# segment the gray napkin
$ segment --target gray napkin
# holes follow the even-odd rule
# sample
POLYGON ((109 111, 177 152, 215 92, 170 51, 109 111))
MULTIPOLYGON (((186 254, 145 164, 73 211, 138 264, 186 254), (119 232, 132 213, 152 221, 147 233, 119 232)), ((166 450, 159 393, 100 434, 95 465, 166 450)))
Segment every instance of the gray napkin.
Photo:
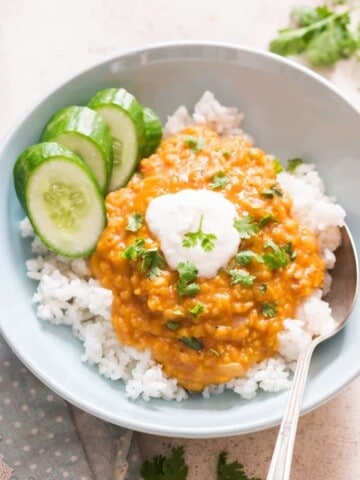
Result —
POLYGON ((0 335, 0 480, 64 480, 139 480, 140 457, 131 431, 104 422, 70 405, 53 393, 31 374, 14 355, 0 335))

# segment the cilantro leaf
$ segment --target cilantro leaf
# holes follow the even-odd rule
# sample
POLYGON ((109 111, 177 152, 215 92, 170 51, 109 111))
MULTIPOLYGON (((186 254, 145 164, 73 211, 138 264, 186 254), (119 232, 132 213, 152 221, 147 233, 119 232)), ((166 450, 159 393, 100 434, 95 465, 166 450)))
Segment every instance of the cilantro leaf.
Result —
POLYGON ((172 321, 168 321, 166 324, 167 328, 171 329, 169 330, 175 331, 179 329, 180 327, 180 323, 178 322, 172 321))
POLYGON ((275 316, 277 312, 276 306, 277 308, 277 302, 276 302, 273 304, 272 304, 268 302, 264 302, 262 305, 262 314, 266 317, 271 318, 275 316))
POLYGON ((133 244, 128 247, 121 253, 121 257, 129 260, 136 261, 141 253, 144 251, 145 240, 142 238, 137 238, 133 244))
POLYGON ((297 168, 300 165, 304 163, 304 161, 300 158, 292 158, 294 159, 289 159, 287 163, 287 167, 286 169, 289 173, 293 173, 297 168))
POLYGON ((205 140, 201 138, 191 136, 188 136, 184 137, 184 145, 190 149, 195 153, 197 153, 205 147, 205 140))
POLYGON ((293 250, 293 246, 291 242, 287 242, 284 247, 285 250, 289 256, 290 260, 293 261, 296 259, 297 255, 297 253, 293 250))
POLYGON ((232 269, 228 271, 228 272, 231 278, 231 285, 235 285, 239 284, 245 287, 249 287, 253 285, 254 281, 256 278, 256 276, 252 275, 244 270, 240 269, 232 269))
POLYGON ((280 197, 283 195, 282 191, 279 189, 274 185, 272 187, 268 189, 264 189, 261 193, 264 197, 269 198, 274 198, 275 194, 276 195, 280 197))
POLYGON ((171 454, 168 458, 161 455, 155 456, 153 461, 147 460, 142 464, 140 472, 141 475, 144 480, 186 480, 188 468, 184 460, 184 447, 176 447, 171 450, 171 454))
POLYGON ((226 186, 230 181, 230 177, 225 175, 225 172, 223 171, 219 171, 212 177, 212 181, 209 185, 210 188, 215 189, 222 188, 226 186))
POLYGON ((261 294, 265 294, 267 290, 267 285, 268 284, 264 283, 260 285, 259 288, 261 294))
POLYGON ((283 171, 284 169, 283 165, 280 162, 277 158, 273 158, 273 164, 276 175, 277 174, 283 171))
POLYGON ((202 231, 202 226, 204 215, 201 215, 200 219, 199 224, 198 230, 194 232, 190 232, 186 233, 183 240, 182 245, 187 248, 192 248, 200 244, 204 251, 209 252, 213 250, 215 246, 215 241, 218 237, 214 234, 210 233, 206 233, 202 231))
POLYGON ((260 263, 264 263, 262 256, 250 250, 244 250, 240 252, 235 256, 235 262, 241 265, 241 266, 245 266, 252 262, 254 260, 255 260, 260 263))
POLYGON ((141 253, 142 261, 141 268, 143 272, 147 273, 150 279, 152 280, 161 273, 160 272, 164 265, 164 260, 162 256, 159 252, 158 248, 154 247, 146 250, 141 253))
POLYGON ((227 463, 227 452, 221 452, 218 457, 217 470, 217 480, 260 480, 259 478, 251 477, 253 478, 248 477, 245 472, 243 465, 236 461, 231 463, 227 463))
POLYGON ((240 235, 240 238, 244 239, 248 239, 255 235, 257 232, 258 234, 259 229, 258 225, 254 222, 254 218, 250 215, 240 218, 234 218, 233 226, 237 230, 240 235))
POLYGON ((128 223, 126 227, 125 228, 127 231, 136 232, 140 229, 143 223, 144 219, 144 215, 138 212, 134 213, 128 217, 128 223))
POLYGON ((200 286, 195 282, 193 282, 196 278, 198 271, 195 265, 191 262, 180 262, 177 268, 179 275, 179 279, 176 284, 177 293, 181 296, 193 296, 197 294, 200 290, 200 286))
POLYGON ((195 337, 181 337, 180 340, 183 344, 190 348, 194 350, 199 351, 203 349, 203 341, 195 337))
POLYGON ((264 243, 265 248, 271 248, 273 252, 268 252, 264 253, 262 257, 265 264, 270 270, 275 270, 287 266, 289 262, 288 254, 285 248, 279 247, 273 240, 269 240, 264 243))
POLYGON ((294 10, 293 17, 297 24, 297 28, 290 28, 281 30, 278 36, 270 44, 270 50, 275 53, 286 56, 298 54, 306 51, 307 58, 310 64, 316 66, 329 65, 333 64, 341 58, 346 58, 352 55, 360 47, 359 38, 359 34, 351 31, 349 27, 350 21, 350 10, 339 12, 331 10, 325 6, 321 6, 315 9, 301 7, 294 10))
POLYGON ((268 224, 271 222, 276 222, 276 220, 272 214, 270 212, 269 214, 265 214, 260 220, 258 224, 259 228, 263 228, 268 224))
POLYGON ((195 317, 195 320, 204 310, 204 305, 200 303, 196 303, 194 307, 189 310, 191 314, 195 317))

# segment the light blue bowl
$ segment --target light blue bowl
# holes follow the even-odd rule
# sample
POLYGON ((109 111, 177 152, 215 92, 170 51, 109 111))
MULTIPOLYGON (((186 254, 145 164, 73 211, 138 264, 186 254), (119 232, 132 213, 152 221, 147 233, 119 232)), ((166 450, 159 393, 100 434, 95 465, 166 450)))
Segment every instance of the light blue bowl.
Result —
MULTIPOLYGON (((279 423, 283 412, 287 394, 261 394, 253 401, 244 401, 231 392, 205 400, 198 394, 181 403, 152 400, 148 402, 126 400, 122 383, 108 381, 99 375, 95 368, 81 362, 82 347, 67 328, 48 325, 36 318, 31 302, 35 284, 26 277, 24 265, 29 253, 28 245, 20 238, 18 224, 24 215, 13 190, 12 168, 19 153, 29 145, 37 142, 44 126, 54 112, 69 104, 85 104, 97 90, 112 86, 123 86, 158 113, 164 121, 181 103, 192 107, 206 89, 211 90, 223 104, 239 106, 245 114, 244 128, 253 135, 257 145, 281 158, 302 157, 316 164, 327 185, 329 193, 336 196, 347 212, 347 222, 353 234, 358 251, 360 244, 360 216, 358 203, 360 188, 360 115, 329 83, 307 69, 274 55, 231 45, 189 43, 161 45, 129 52, 100 64, 70 79, 40 101, 13 130, 1 149, 0 206, 0 298, 1 310, 0 327, 5 338, 18 356, 39 379, 64 398, 90 413, 114 423, 150 433, 183 437, 210 437, 230 435, 263 429, 279 423)), ((303 403, 303 412, 313 409, 333 396, 359 373, 360 307, 357 302, 346 329, 316 350, 303 403)))

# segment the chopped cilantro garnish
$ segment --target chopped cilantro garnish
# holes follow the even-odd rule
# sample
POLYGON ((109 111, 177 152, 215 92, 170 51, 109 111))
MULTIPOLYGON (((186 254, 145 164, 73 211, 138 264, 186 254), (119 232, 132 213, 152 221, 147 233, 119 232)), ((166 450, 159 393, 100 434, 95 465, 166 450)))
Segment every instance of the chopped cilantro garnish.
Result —
POLYGON ((303 164, 305 162, 300 158, 292 158, 294 159, 289 159, 287 163, 287 167, 286 170, 290 173, 296 172, 295 171, 299 165, 303 164))
POLYGON ((153 279, 160 274, 161 269, 164 264, 164 260, 162 256, 159 252, 158 248, 154 247, 155 248, 148 249, 141 253, 142 261, 141 268, 143 272, 147 273, 150 279, 153 279))
POLYGON ((273 158, 273 164, 276 175, 277 174, 285 170, 283 166, 277 158, 273 158))
POLYGON ((260 220, 258 224, 259 228, 263 228, 271 222, 275 222, 276 221, 274 217, 270 212, 269 214, 265 214, 260 220))
POLYGON ((277 302, 276 302, 273 304, 272 304, 268 302, 264 302, 262 305, 262 314, 266 317, 271 318, 275 316, 277 312, 276 308, 277 306, 277 302))
POLYGON ((189 136, 185 136, 187 137, 184 137, 184 142, 185 146, 192 150, 195 154, 201 150, 205 147, 205 143, 204 139, 196 137, 189 136))
POLYGON ((146 249, 144 247, 146 241, 142 238, 137 238, 135 242, 124 250, 121 255, 124 259, 135 261, 141 258, 142 259, 141 268, 142 271, 147 274, 150 279, 153 279, 160 274, 160 271, 164 264, 164 260, 157 247, 146 249))
POLYGON ((264 197, 269 198, 274 198, 275 195, 281 197, 283 194, 281 190, 279 189, 275 186, 275 185, 268 189, 264 189, 261 193, 264 197))
POLYGON ((200 303, 196 303, 194 307, 189 310, 192 315, 196 318, 204 311, 204 305, 200 303))
POLYGON ((235 262, 241 265, 241 266, 245 266, 252 262, 254 260, 258 261, 256 262, 264 263, 262 256, 250 250, 246 250, 239 252, 235 257, 235 262))
POLYGON ((198 271, 195 265, 191 262, 180 262, 177 268, 179 275, 179 279, 176 284, 177 292, 180 296, 192 296, 197 294, 200 290, 200 286, 195 282, 193 282, 196 278, 198 271))
POLYGON ((212 178, 212 180, 210 184, 209 182, 209 187, 213 189, 216 189, 225 187, 230 181, 230 177, 225 175, 225 171, 218 171, 212 178))
POLYGON ((206 233, 202 231, 202 226, 204 215, 201 215, 199 223, 198 230, 194 232, 190 232, 186 233, 183 240, 182 245, 187 248, 192 248, 200 244, 204 251, 209 252, 213 250, 215 246, 215 241, 218 237, 214 234, 210 233, 206 233))
POLYGON ((182 337, 181 336, 180 341, 188 347, 194 350, 198 351, 203 349, 203 341, 195 337, 182 337))
POLYGON ((273 252, 267 252, 263 254, 263 259, 266 266, 271 270, 275 270, 287 266, 289 262, 288 254, 285 248, 279 247, 273 240, 269 240, 264 243, 265 248, 271 248, 273 252))
POLYGON ((293 250, 293 246, 291 242, 289 242, 285 244, 284 248, 287 253, 288 254, 291 261, 294 261, 296 259, 297 255, 297 253, 293 250))
POLYGON ((267 290, 267 284, 265 283, 261 284, 259 287, 260 293, 265 294, 267 290))
POLYGON ((239 284, 245 287, 249 287, 253 285, 254 281, 256 278, 256 276, 252 275, 244 270, 240 269, 232 269, 228 271, 228 272, 231 278, 231 285, 235 285, 239 284))
POLYGON ((142 238, 137 238, 133 244, 128 247, 121 253, 121 257, 126 259, 129 260, 135 261, 137 260, 139 255, 144 251, 145 240, 142 238))
POLYGON ((253 478, 248 477, 245 472, 243 465, 236 461, 231 463, 227 463, 227 452, 221 452, 218 457, 217 470, 217 480, 260 480, 259 478, 251 477, 253 478))
POLYGON ((254 222, 254 218, 250 215, 240 218, 235 218, 233 223, 234 227, 238 232, 240 234, 240 238, 244 239, 248 239, 258 233, 259 229, 258 225, 254 222))
POLYGON ((175 321, 168 321, 166 324, 167 328, 173 331, 175 331, 179 329, 180 327, 180 323, 175 321))
POLYGON ((141 227, 143 223, 144 219, 144 215, 138 212, 136 212, 134 213, 128 217, 128 223, 126 227, 125 226, 126 230, 133 232, 137 232, 141 227))
POLYGON ((170 457, 165 457, 161 455, 155 456, 152 461, 147 460, 142 464, 140 472, 141 475, 144 480, 186 480, 188 469, 184 459, 184 447, 177 447, 172 449, 170 457))
POLYGON ((226 159, 228 159, 230 156, 230 152, 228 150, 224 150, 222 153, 223 157, 226 159))

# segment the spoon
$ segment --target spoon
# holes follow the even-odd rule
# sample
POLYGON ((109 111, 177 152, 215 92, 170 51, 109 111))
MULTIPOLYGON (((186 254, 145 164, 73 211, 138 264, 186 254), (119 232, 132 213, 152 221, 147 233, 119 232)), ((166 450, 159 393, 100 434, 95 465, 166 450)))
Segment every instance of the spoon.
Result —
POLYGON ((356 299, 358 287, 358 262, 354 242, 348 229, 345 225, 341 230, 342 240, 341 246, 336 253, 336 265, 332 273, 332 284, 331 289, 325 300, 329 302, 335 322, 334 329, 325 335, 321 335, 313 339, 301 352, 297 364, 285 412, 279 431, 268 474, 265 480, 289 480, 291 468, 295 439, 302 398, 309 369, 311 357, 315 347, 325 340, 333 336, 341 330, 345 325, 356 299))

